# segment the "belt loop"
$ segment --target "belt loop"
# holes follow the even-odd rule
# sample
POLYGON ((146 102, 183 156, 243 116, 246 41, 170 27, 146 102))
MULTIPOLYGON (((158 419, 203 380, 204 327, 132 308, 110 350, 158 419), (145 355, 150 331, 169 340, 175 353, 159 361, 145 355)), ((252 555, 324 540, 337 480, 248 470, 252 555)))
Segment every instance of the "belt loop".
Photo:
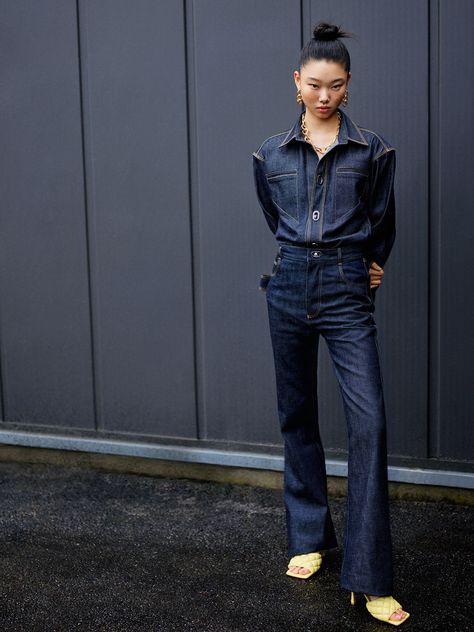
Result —
POLYGON ((338 254, 338 263, 339 265, 342 261, 342 248, 340 247, 337 248, 338 254))

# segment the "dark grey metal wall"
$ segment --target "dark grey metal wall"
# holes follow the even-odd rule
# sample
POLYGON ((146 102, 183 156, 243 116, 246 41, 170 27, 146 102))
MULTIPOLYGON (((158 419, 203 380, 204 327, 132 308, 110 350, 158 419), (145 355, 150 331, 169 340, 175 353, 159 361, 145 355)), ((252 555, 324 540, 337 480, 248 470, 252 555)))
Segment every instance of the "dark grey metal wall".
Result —
MULTIPOLYGON (((348 114, 359 124, 382 132, 397 149, 397 239, 376 304, 387 408, 390 462, 403 466, 473 472, 473 299, 468 271, 472 268, 472 120, 468 111, 472 102, 472 3, 468 0, 365 1, 211 0, 165 2, 120 0, 16 2, 0 1, 3 72, 1 110, 0 346, 3 431, 52 432, 66 436, 98 437, 281 455, 272 359, 264 295, 257 288, 259 274, 269 270, 277 246, 264 220, 253 189, 251 155, 265 137, 289 128, 298 113, 292 76, 301 46, 318 20, 328 19, 357 34, 357 39, 346 40, 353 61, 348 114)), ((347 444, 342 402, 325 344, 319 358, 321 428, 327 455, 343 458, 347 444)))

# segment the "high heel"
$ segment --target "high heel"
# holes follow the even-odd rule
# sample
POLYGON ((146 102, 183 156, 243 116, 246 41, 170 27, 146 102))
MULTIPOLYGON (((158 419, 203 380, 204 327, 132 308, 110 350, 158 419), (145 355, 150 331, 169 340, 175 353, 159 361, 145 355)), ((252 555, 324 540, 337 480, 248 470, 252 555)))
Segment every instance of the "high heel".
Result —
MULTIPOLYGON (((398 608, 403 608, 399 602, 391 596, 385 596, 370 600, 367 594, 362 593, 366 599, 366 607, 370 614, 375 618, 381 621, 397 626, 405 622, 409 618, 410 613, 406 612, 404 618, 399 620, 391 620, 390 617, 398 608)), ((355 593, 351 590, 351 605, 355 605, 355 593)))

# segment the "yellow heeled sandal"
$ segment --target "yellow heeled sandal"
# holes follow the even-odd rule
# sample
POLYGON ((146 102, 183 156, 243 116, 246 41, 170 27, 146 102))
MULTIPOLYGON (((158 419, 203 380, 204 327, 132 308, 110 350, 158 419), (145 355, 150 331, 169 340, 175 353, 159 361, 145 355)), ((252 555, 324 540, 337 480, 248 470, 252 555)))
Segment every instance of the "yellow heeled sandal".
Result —
MULTIPOLYGON (((366 607, 370 614, 375 618, 381 621, 397 626, 402 624, 409 618, 410 614, 407 612, 403 619, 398 620, 391 620, 389 617, 399 608, 403 608, 399 602, 391 596, 378 597, 377 599, 370 600, 368 596, 364 593, 363 594, 366 599, 366 607)), ((351 591, 351 605, 355 605, 355 593, 351 591)))
POLYGON ((313 552, 311 553, 297 555, 291 558, 288 564, 288 568, 291 566, 299 566, 311 569, 305 575, 288 570, 286 573, 287 575, 301 579, 307 579, 317 572, 321 566, 323 553, 317 552, 313 552))

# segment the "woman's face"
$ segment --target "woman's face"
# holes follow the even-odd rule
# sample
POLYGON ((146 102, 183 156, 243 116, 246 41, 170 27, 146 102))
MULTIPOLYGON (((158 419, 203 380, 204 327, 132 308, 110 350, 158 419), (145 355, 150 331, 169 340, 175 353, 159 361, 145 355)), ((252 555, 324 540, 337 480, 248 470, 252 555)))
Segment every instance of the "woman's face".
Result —
POLYGON ((347 73, 341 64, 333 61, 312 59, 301 68, 301 74, 297 71, 294 72, 294 77, 297 88, 301 90, 301 94, 306 110, 316 117, 323 119, 329 118, 333 115, 343 99, 346 90, 352 73, 347 73), (327 109, 319 109, 323 107, 327 109))

